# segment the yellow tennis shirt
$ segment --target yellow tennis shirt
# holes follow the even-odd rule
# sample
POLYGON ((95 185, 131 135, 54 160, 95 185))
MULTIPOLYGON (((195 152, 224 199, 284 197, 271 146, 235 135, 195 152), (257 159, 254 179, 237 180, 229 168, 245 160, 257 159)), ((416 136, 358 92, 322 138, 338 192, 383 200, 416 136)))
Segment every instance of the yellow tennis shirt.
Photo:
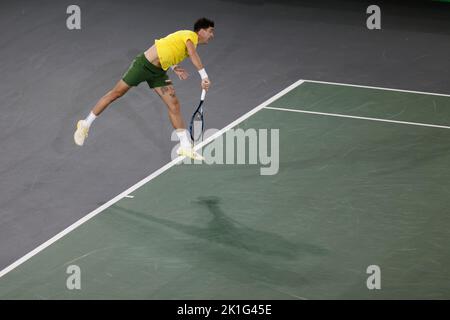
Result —
POLYGON ((179 63, 187 57, 188 55, 186 44, 187 40, 191 40, 196 48, 197 47, 198 41, 198 36, 195 32, 188 30, 182 30, 173 33, 163 38, 155 40, 155 44, 162 69, 167 70, 171 66, 179 63))

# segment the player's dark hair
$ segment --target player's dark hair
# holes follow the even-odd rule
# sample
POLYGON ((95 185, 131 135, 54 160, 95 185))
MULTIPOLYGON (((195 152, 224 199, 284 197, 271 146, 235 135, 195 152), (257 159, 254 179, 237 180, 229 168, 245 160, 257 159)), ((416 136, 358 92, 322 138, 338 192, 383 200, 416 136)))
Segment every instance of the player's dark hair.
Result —
POLYGON ((214 27, 214 21, 210 20, 206 18, 201 18, 197 20, 194 25, 194 31, 197 32, 201 29, 206 29, 210 27, 214 27))

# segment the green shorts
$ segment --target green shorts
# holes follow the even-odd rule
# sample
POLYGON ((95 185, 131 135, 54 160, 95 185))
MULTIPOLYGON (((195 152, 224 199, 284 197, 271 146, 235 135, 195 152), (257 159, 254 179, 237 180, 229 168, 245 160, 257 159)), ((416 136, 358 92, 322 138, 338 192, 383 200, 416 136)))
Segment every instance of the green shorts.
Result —
POLYGON ((125 82, 130 86, 138 86, 141 82, 146 81, 150 88, 154 88, 159 87, 170 85, 172 84, 168 76, 166 71, 161 68, 156 66, 149 62, 143 53, 136 56, 129 68, 121 79, 125 82))

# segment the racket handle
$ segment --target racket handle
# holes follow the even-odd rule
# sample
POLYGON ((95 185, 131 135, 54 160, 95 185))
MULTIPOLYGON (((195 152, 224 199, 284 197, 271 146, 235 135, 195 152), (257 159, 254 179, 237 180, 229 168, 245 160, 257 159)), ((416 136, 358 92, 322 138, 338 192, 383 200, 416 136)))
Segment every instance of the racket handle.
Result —
POLYGON ((201 101, 204 101, 206 94, 206 90, 203 89, 201 95, 201 101))

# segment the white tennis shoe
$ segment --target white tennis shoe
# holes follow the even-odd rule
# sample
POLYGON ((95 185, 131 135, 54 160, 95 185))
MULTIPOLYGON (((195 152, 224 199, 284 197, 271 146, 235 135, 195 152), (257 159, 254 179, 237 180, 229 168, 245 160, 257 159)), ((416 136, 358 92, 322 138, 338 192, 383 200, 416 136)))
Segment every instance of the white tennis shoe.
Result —
POLYGON ((77 145, 81 146, 83 145, 85 140, 88 136, 89 127, 86 121, 84 120, 79 120, 77 124, 77 128, 74 134, 74 140, 77 145))
POLYGON ((192 148, 180 147, 177 150, 177 154, 180 156, 185 156, 190 158, 194 160, 198 160, 202 161, 206 159, 192 148))

